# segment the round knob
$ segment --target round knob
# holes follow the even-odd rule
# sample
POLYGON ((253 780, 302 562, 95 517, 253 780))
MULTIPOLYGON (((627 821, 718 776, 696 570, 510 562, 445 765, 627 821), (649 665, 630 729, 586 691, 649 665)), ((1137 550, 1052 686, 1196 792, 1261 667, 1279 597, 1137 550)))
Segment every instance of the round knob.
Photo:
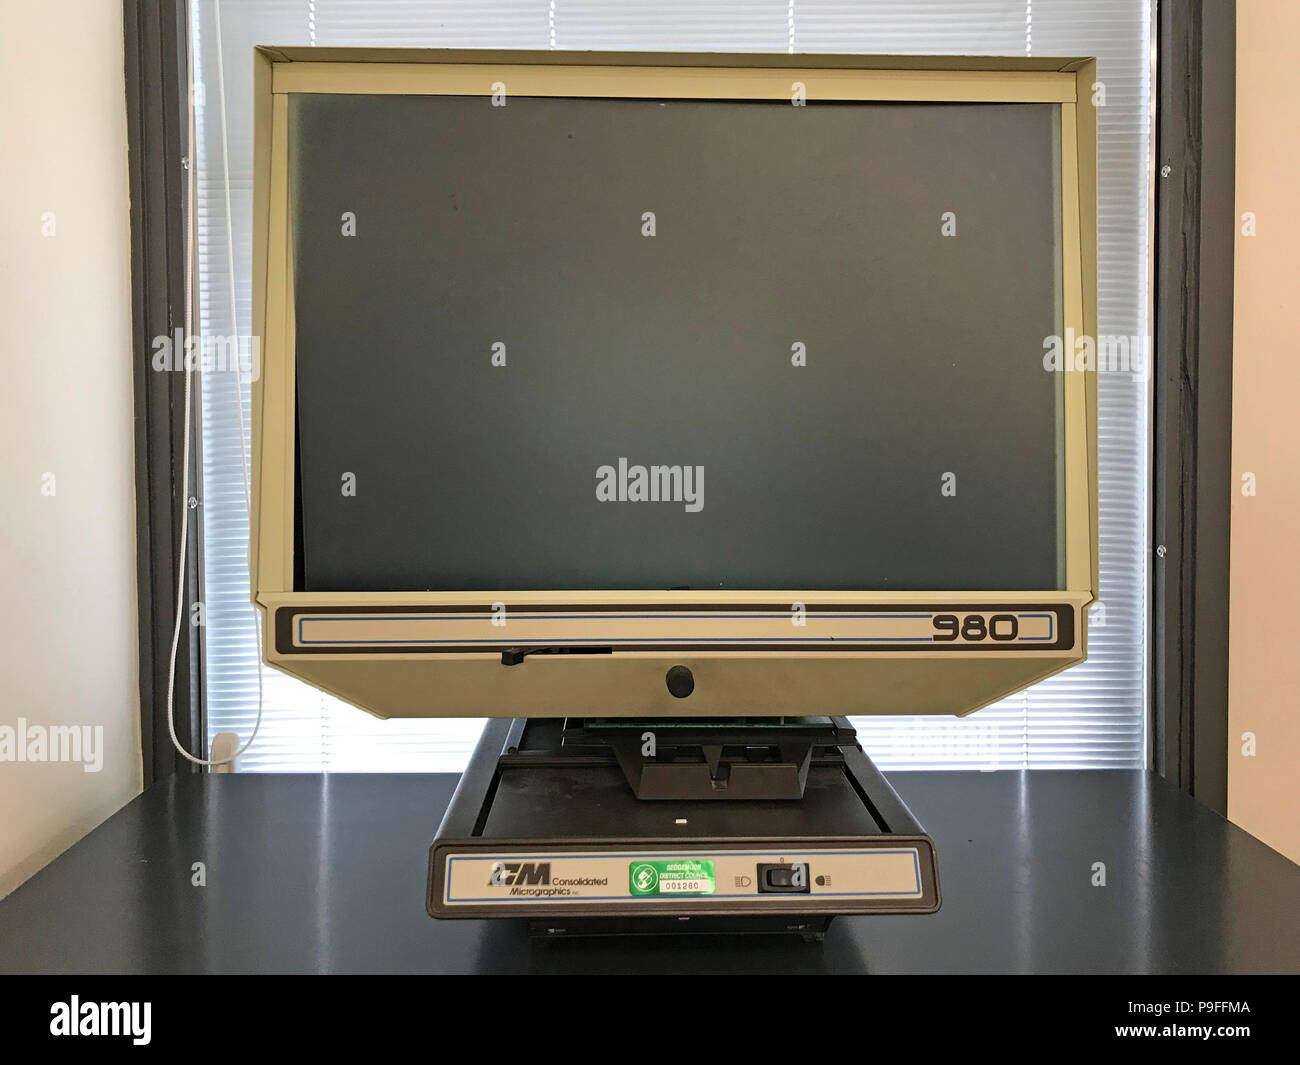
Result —
POLYGON ((683 699, 692 694, 695 686, 693 675, 690 669, 681 665, 677 665, 670 668, 666 675, 666 683, 670 694, 676 698, 683 699))

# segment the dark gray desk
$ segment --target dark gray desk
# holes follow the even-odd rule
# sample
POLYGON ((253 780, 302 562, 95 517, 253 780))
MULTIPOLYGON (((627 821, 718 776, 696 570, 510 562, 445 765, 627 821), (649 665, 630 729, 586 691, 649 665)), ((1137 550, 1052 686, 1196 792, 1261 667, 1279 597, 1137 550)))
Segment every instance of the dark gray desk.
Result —
POLYGON ((896 773, 890 778, 937 843, 944 906, 936 916, 837 919, 822 945, 774 939, 628 939, 531 943, 517 922, 434 922, 423 910, 428 845, 455 782, 451 775, 265 775, 185 776, 152 788, 0 903, 0 972, 473 972, 477 971, 710 972, 1300 972, 1300 868, 1158 779, 1138 772, 1046 772, 1038 773, 896 773), (207 887, 191 887, 191 864, 206 862, 207 887), (1107 887, 1092 886, 1092 865, 1106 864, 1107 887))

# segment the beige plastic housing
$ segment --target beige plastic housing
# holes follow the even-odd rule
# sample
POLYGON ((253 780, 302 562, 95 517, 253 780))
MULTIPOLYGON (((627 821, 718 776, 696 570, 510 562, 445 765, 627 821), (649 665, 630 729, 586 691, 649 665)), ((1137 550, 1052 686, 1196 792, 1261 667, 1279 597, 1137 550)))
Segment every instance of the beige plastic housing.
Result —
POLYGON ((414 49, 258 48, 256 53, 253 314, 264 365, 253 391, 253 505, 250 552, 252 597, 262 612, 265 662, 379 716, 566 716, 687 717, 852 714, 967 714, 1085 659, 1087 608, 1097 594, 1096 374, 1093 368, 1064 372, 1065 590, 929 593, 742 591, 312 593, 294 592, 294 304, 287 179, 287 100, 290 93, 490 95, 501 81, 516 95, 790 100, 796 82, 809 100, 1033 102, 1060 105, 1064 325, 1076 337, 1096 337, 1096 62, 1090 58, 1046 58, 449 51, 414 49), (601 654, 533 653, 514 666, 501 663, 503 648, 610 647, 601 654), (694 691, 683 699, 669 693, 664 674, 676 664, 694 673, 694 691))

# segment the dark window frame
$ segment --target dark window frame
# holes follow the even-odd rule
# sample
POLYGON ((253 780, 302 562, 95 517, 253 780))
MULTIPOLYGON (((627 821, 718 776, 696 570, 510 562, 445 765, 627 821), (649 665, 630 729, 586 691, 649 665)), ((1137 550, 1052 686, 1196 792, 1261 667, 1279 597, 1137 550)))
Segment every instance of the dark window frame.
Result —
MULTIPOLYGON (((190 550, 185 561, 185 617, 177 652, 174 705, 176 737, 186 749, 201 756, 207 741, 203 718, 202 645, 199 629, 188 622, 198 591, 199 547, 197 512, 188 502, 197 498, 198 447, 192 436, 189 484, 181 484, 185 373, 153 368, 155 337, 173 338, 185 325, 185 246, 189 84, 186 5, 176 0, 124 0, 124 54, 128 139, 132 270, 133 363, 141 748, 145 786, 183 770, 198 772, 201 768, 182 758, 172 746, 167 719, 168 674, 176 606, 180 518, 190 521, 190 550)), ((198 409, 197 387, 192 400, 193 418, 198 409)))
POLYGON ((1235 0, 1182 0, 1159 4, 1157 138, 1155 340, 1151 602, 1153 764, 1157 772, 1223 815, 1227 812, 1229 559, 1231 480, 1231 410, 1235 185, 1235 0))

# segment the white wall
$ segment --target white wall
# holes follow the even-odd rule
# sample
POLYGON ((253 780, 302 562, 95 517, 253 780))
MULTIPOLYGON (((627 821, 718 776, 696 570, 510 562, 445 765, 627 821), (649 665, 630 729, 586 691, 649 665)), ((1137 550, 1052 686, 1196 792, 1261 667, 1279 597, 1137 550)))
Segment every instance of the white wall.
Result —
POLYGON ((1300 390, 1300 364, 1294 347, 1300 328, 1300 218, 1295 210, 1300 184, 1300 94, 1293 74, 1294 57, 1300 46, 1300 6, 1293 0, 1242 0, 1237 9, 1235 306, 1234 310, 1230 609, 1228 799, 1229 818, 1296 862, 1300 860, 1300 624, 1294 606, 1300 592, 1300 445, 1296 439, 1296 397, 1300 390))
POLYGON ((103 726, 102 769, 86 773, 84 763, 0 761, 0 895, 6 894, 139 792, 141 786, 135 564, 128 192, 122 5, 114 0, 2 1, 0 9, 0 421, 0 758, 5 757, 5 731, 19 724, 103 726))

